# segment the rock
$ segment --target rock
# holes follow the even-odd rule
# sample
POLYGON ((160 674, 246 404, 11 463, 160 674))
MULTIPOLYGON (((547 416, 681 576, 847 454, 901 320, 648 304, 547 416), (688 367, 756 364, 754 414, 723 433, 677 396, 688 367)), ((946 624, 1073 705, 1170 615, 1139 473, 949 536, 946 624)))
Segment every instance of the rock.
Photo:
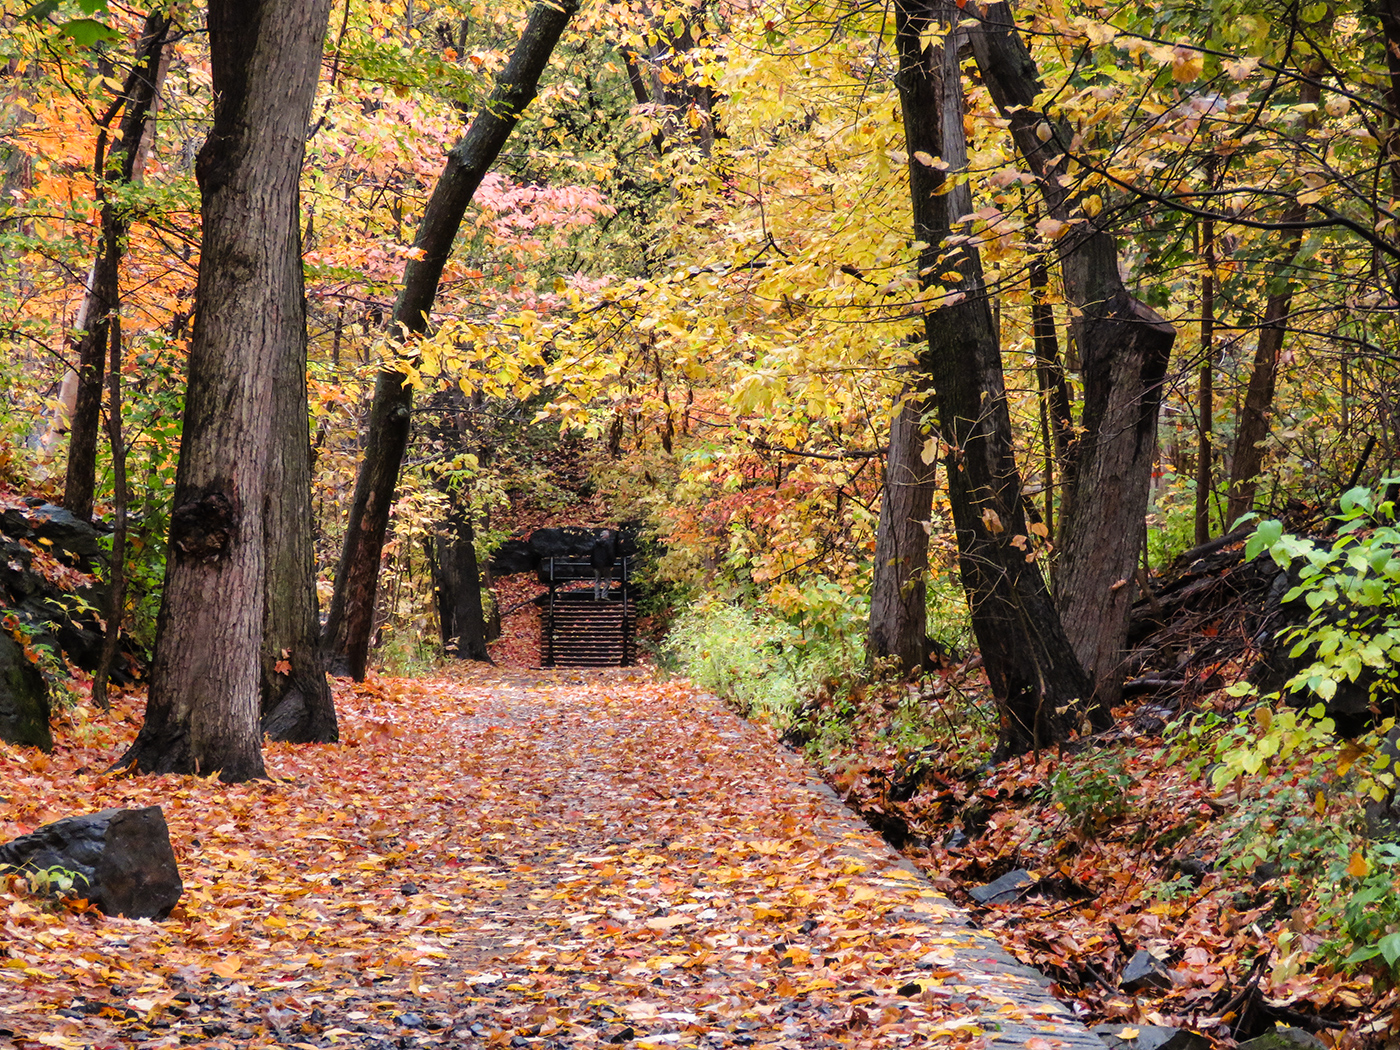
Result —
POLYGON ((1325 1050, 1326 1044, 1316 1036, 1305 1030, 1293 1027, 1279 1026, 1275 1030, 1239 1043, 1237 1050, 1325 1050))
POLYGON ((1165 989, 1171 988, 1173 983, 1168 968, 1164 962, 1143 948, 1136 952, 1126 965, 1120 977, 1120 988, 1127 992, 1136 992, 1150 988, 1165 989))
POLYGON ((59 871, 72 877, 70 895, 87 898, 107 914, 136 918, 165 919, 184 892, 161 808, 154 806, 141 809, 111 809, 92 814, 65 818, 0 846, 0 871, 16 871, 26 874, 59 871))
POLYGON ((527 539, 513 538, 504 541, 490 557, 490 572, 496 576, 501 576, 535 571, 538 565, 538 557, 527 539))
POLYGON ((971 889, 969 893, 978 903, 989 904, 1008 903, 1020 898, 1022 888, 1034 884, 1036 880, 1026 870, 1016 869, 1005 874, 989 884, 971 889))
POLYGON ((1209 1050, 1212 1042, 1204 1036, 1189 1030, 1160 1026, 1115 1024, 1096 1025, 1091 1030, 1112 1050, 1209 1050), (1137 1033, 1127 1038, 1122 1037, 1124 1032, 1137 1033))
POLYGON ((92 525, 77 518, 68 510, 53 504, 46 503, 32 509, 29 515, 29 522, 39 542, 48 541, 45 545, 52 547, 58 559, 86 573, 92 573, 105 563, 105 556, 99 544, 99 533, 92 525))
POLYGON ((46 752, 52 750, 53 744, 49 723, 48 689, 41 673, 26 657, 22 648, 6 631, 0 628, 0 739, 12 744, 36 747, 46 752))
POLYGON ((17 539, 24 539, 29 537, 33 531, 24 513, 14 507, 0 512, 0 532, 17 539))

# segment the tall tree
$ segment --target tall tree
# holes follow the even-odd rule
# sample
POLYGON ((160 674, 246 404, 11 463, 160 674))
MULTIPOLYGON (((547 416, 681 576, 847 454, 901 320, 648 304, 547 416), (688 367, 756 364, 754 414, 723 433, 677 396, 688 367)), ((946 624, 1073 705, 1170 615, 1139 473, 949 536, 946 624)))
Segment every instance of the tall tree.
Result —
POLYGON ((119 94, 100 118, 93 172, 100 213, 100 241, 78 317, 77 380, 72 412, 69 421, 69 445, 63 505, 79 519, 90 519, 93 507, 104 363, 110 340, 110 329, 120 301, 119 274, 131 221, 129 212, 115 197, 120 187, 132 182, 147 122, 157 94, 158 74, 171 23, 166 11, 158 8, 148 13, 138 39, 135 60, 119 94), (108 148, 110 124, 121 113, 115 142, 108 148))
POLYGON ((1092 202, 1073 176, 1072 133, 1037 105, 1043 87, 1036 63, 1016 29, 1011 7, 1005 2, 989 5, 970 37, 978 69, 998 109, 1008 121, 1017 148, 1031 169, 1051 218, 1070 227, 1056 243, 1066 297, 1078 313, 1074 326, 1081 362, 1083 397, 1079 426, 1069 450, 1065 474, 1066 487, 1054 584, 1056 602, 1064 629, 1092 682, 1101 715, 1119 699, 1135 564, 1139 553, 1156 443, 1157 414, 1175 333, 1171 325, 1127 290, 1120 275, 1117 243, 1101 222, 1107 214, 1100 199, 1092 202))
POLYGON ((275 454, 276 386, 289 359, 297 360, 306 334, 300 243, 298 181, 331 0, 210 0, 208 18, 214 105, 213 126, 197 160, 203 231, 181 450, 176 481, 167 566, 145 722, 122 762, 145 772, 215 773, 230 782, 262 776, 259 673, 268 542, 264 515, 270 458, 275 454))
MULTIPOLYGON (((532 9, 525 30, 486 104, 451 151, 422 217, 391 320, 397 332, 406 337, 426 332, 441 278, 469 202, 538 89, 538 83, 564 27, 577 8, 577 0, 563 0, 558 4, 539 3, 532 9)), ((365 452, 358 473, 323 641, 326 665, 332 672, 363 680, 366 672, 380 564, 395 489, 409 437, 413 391, 406 375, 386 361, 378 375, 370 413, 365 452)))
POLYGON ((951 0, 897 0, 895 8, 898 84, 906 142, 916 239, 926 245, 918 260, 921 285, 943 289, 938 304, 924 314, 927 345, 918 362, 932 380, 959 553, 960 572, 984 666, 1001 714, 1001 751, 1014 755, 1062 740, 1074 725, 1077 708, 1089 691, 1089 683, 1062 628, 1043 575, 1029 548, 1020 479, 1014 458, 1010 415, 1004 385, 999 341, 976 244, 966 237, 953 241, 958 220, 971 209, 957 182, 966 164, 961 81, 957 59, 958 10, 951 0), (937 21, 947 33, 924 45, 937 21))

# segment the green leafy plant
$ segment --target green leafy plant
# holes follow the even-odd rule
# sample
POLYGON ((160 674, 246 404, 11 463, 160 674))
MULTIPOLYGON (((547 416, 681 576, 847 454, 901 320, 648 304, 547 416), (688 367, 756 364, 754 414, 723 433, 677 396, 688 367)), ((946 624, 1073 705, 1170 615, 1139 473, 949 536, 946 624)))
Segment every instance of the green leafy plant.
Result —
POLYGON ((1121 819, 1128 812, 1133 779, 1127 772, 1121 754, 1104 754, 1096 761, 1073 766, 1062 765, 1052 774, 1045 790, 1051 804, 1062 813, 1073 828, 1087 834, 1121 819))
MULTIPOLYGON (((1292 657, 1310 656, 1312 662, 1292 677, 1284 688, 1291 693, 1309 692, 1325 701, 1332 699, 1343 681, 1357 682, 1368 671, 1370 701, 1396 696, 1400 664, 1400 529, 1396 528, 1395 502, 1381 499, 1366 488, 1355 488, 1342 496, 1336 540, 1329 546, 1285 532, 1280 521, 1262 521, 1246 543, 1246 558, 1251 559, 1265 551, 1284 569, 1296 568, 1299 582, 1283 596, 1286 603, 1302 598, 1311 611, 1306 623, 1287 628, 1284 637, 1293 642, 1292 657)), ((1385 488, 1400 483, 1400 478, 1385 478, 1381 483, 1385 488)))

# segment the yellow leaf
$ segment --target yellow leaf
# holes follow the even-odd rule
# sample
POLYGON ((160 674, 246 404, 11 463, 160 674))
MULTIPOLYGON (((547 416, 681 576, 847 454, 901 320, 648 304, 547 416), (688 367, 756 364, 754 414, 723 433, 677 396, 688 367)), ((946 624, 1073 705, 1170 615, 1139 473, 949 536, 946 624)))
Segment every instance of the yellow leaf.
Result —
POLYGON ((999 516, 995 510, 991 508, 984 508, 981 515, 982 522, 987 529, 994 534, 999 534, 1004 531, 1004 527, 999 516))
POLYGON ((1203 72, 1204 58, 1201 52, 1179 46, 1174 52, 1172 75, 1174 80, 1179 83, 1189 83, 1199 78, 1203 72))
POLYGON ((1369 864, 1360 851, 1354 851, 1351 856, 1350 861, 1346 869, 1347 873, 1352 876, 1358 878, 1364 877, 1370 873, 1371 869, 1369 864))
POLYGON ((1135 1027, 1125 1027, 1117 1033, 1117 1038, 1124 1040, 1132 1040, 1138 1038, 1140 1034, 1140 1030, 1135 1027))
POLYGON ((1097 216, 1102 211, 1103 205, 1102 198, 1096 193, 1085 198, 1081 205, 1082 209, 1086 215, 1093 217, 1097 216))

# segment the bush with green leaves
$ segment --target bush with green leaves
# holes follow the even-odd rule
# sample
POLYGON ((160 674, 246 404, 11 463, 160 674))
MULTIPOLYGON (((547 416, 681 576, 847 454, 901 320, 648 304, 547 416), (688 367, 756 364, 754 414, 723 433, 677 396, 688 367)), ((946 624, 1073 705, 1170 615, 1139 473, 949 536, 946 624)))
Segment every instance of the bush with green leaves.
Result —
POLYGON ((809 631, 765 612, 710 598, 693 604, 676 618, 662 651, 663 662, 733 705, 742 714, 785 725, 795 716, 801 696, 823 680, 845 674, 862 659, 859 645, 849 632, 832 623, 823 632, 809 631))
MULTIPOLYGON (((1342 681, 1356 682, 1367 671, 1371 702, 1396 695, 1400 668, 1400 530, 1396 526, 1395 501, 1381 498, 1366 488, 1355 488, 1342 497, 1335 542, 1328 544, 1289 534, 1277 520, 1261 522, 1246 543, 1246 559, 1251 559, 1266 551, 1282 569, 1296 570, 1299 582, 1283 596, 1286 603, 1302 598, 1311 612, 1306 623, 1287 628, 1284 637, 1293 642, 1291 657, 1311 656, 1311 663, 1292 677, 1284 688, 1291 693, 1309 692, 1325 701, 1332 699, 1342 681)), ((1382 479, 1384 489, 1400 483, 1400 478, 1382 479)))

